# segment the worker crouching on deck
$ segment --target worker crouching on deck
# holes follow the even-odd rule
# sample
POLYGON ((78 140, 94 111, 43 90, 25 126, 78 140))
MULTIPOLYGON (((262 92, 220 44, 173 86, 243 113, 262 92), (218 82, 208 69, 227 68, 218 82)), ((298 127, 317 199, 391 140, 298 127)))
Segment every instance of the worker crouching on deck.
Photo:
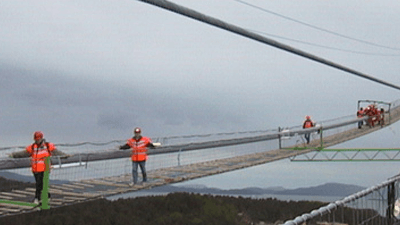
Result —
POLYGON ((132 177, 133 179, 131 183, 128 184, 131 186, 137 184, 138 176, 138 166, 140 166, 143 178, 143 182, 147 182, 147 175, 145 166, 148 158, 147 154, 148 148, 149 147, 153 148, 161 145, 158 143, 152 143, 152 140, 150 138, 142 136, 141 133, 141 129, 137 127, 137 128, 134 129, 134 135, 132 138, 128 139, 126 144, 118 148, 122 150, 128 149, 132 149, 131 159, 132 161, 132 177))
MULTIPOLYGON (((303 129, 305 129, 310 128, 315 126, 314 122, 312 121, 310 116, 306 116, 306 120, 303 123, 303 129)), ((305 138, 308 145, 310 142, 310 133, 306 133, 305 136, 305 138)))

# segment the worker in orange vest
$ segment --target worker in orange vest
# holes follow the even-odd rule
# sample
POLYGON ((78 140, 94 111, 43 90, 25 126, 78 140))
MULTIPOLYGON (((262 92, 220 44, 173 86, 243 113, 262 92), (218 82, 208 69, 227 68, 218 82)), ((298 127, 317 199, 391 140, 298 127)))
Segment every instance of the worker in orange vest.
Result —
MULTIPOLYGON (((364 111, 362 107, 360 107, 360 108, 357 112, 357 116, 358 118, 362 118, 364 115, 364 111)), ((358 124, 358 128, 361 129, 363 124, 363 121, 359 121, 358 124)))
MULTIPOLYGON (((44 173, 47 168, 45 164, 45 158, 51 156, 52 152, 56 151, 56 148, 53 143, 47 142, 44 138, 44 134, 40 131, 36 131, 34 134, 34 143, 26 147, 26 152, 30 155, 31 159, 31 163, 32 171, 34 175, 36 183, 36 189, 34 203, 38 204, 41 200, 41 195, 43 188, 43 183, 44 173)), ((50 192, 49 197, 50 199, 50 192)))
MULTIPOLYGON (((312 121, 310 116, 306 116, 306 120, 303 123, 303 129, 310 128, 315 126, 314 122, 312 121)), ((310 133, 306 133, 305 136, 305 138, 308 145, 310 142, 310 133)))
POLYGON ((367 122, 369 126, 370 127, 374 127, 375 117, 374 117, 376 114, 375 106, 371 104, 371 105, 368 106, 365 111, 365 115, 367 115, 369 117, 367 121, 367 122))
POLYGON ((141 130, 138 126, 134 130, 134 135, 132 138, 128 139, 126 144, 118 148, 122 150, 128 149, 132 149, 131 159, 132 161, 132 182, 129 183, 130 186, 137 184, 138 176, 138 166, 140 166, 143 178, 143 182, 147 182, 147 175, 145 166, 148 158, 147 154, 148 148, 149 147, 153 148, 161 145, 158 143, 152 143, 152 140, 150 138, 142 136, 141 134, 141 130))

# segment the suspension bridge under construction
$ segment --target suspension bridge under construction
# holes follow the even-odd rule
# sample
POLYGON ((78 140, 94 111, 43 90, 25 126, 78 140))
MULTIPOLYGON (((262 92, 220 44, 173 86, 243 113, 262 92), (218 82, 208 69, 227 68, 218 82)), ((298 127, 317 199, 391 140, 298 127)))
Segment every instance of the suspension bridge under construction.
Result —
MULTIPOLYGON (((185 136, 152 138, 157 142, 161 143, 161 147, 150 150, 147 165, 147 182, 132 186, 129 185, 131 178, 131 164, 128 151, 121 151, 116 148, 126 141, 118 140, 101 143, 55 144, 65 155, 52 156, 50 160, 52 165, 48 186, 48 190, 52 196, 48 207, 58 207, 136 191, 241 169, 288 158, 292 161, 395 161, 400 160, 400 149, 335 149, 329 148, 338 144, 355 139, 387 127, 400 120, 400 99, 381 106, 385 108, 385 123, 358 128, 358 122, 368 120, 367 116, 362 118, 352 115, 318 122, 318 126, 303 130, 301 126, 285 127, 267 130, 185 136), (303 137, 307 133, 312 134, 312 141, 307 145, 303 137)), ((370 188, 311 212, 300 216, 284 224, 300 224, 311 221, 328 221, 331 225, 343 220, 345 209, 373 209, 373 211, 353 211, 353 224, 375 224, 376 219, 382 219, 380 224, 394 224, 400 214, 399 190, 400 177, 395 177, 381 184, 370 188)), ((188 17, 311 60, 372 81, 400 90, 399 86, 386 82, 322 58, 280 43, 247 30, 166 1, 142 0, 144 2, 188 17)), ((0 217, 35 211, 37 206, 31 203, 35 194, 34 187, 0 192, 0 217)), ((25 146, 0 148, 0 176, 16 179, 20 181, 33 181, 30 169, 30 158, 9 158, 9 154, 22 150, 25 146)), ((378 104, 383 102, 371 101, 378 104)))
MULTIPOLYGON (((116 147, 125 142, 121 140, 103 143, 56 144, 60 150, 69 156, 55 156, 51 157, 52 167, 50 178, 49 191, 52 195, 50 206, 57 207, 130 192, 222 173, 262 164, 282 159, 288 158, 294 161, 300 157, 306 155, 333 151, 329 147, 363 136, 391 125, 400 119, 400 100, 390 103, 390 110, 386 110, 384 126, 378 125, 371 127, 365 125, 360 129, 356 126, 360 120, 367 120, 367 117, 359 118, 355 115, 347 116, 331 120, 319 122, 317 127, 304 129, 300 126, 271 130, 173 137, 153 138, 161 143, 162 147, 150 150, 148 164, 148 182, 133 186, 128 185, 131 180, 131 166, 129 156, 129 151, 119 151, 116 147), (311 132, 313 139, 310 143, 306 145, 303 135, 311 132)), ((32 205, 23 204, 13 204, 13 202, 32 202, 35 191, 34 187, 0 193, 0 216, 4 216, 33 211, 32 205)), ((25 147, 17 147, 3 148, 0 152, 0 174, 5 175, 10 174, 22 180, 32 177, 29 166, 30 162, 28 158, 16 159, 8 158, 7 155, 25 147)), ((387 152, 387 149, 377 150, 374 157, 367 158, 370 160, 398 160, 399 149, 391 149, 395 153, 390 155, 385 153, 385 159, 376 157, 379 152, 387 152)), ((349 160, 367 160, 360 155, 358 156, 345 157, 349 160)), ((333 160, 331 157, 324 160, 333 160)))

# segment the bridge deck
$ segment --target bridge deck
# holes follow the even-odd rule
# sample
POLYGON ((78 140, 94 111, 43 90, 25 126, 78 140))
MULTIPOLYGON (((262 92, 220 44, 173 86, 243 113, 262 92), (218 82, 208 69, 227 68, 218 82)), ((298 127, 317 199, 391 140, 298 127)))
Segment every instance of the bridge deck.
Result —
MULTIPOLYGON (((132 187, 128 185, 131 178, 131 174, 113 177, 106 177, 99 179, 94 179, 82 180, 78 182, 72 182, 67 184, 51 185, 49 190, 52 195, 50 205, 54 207, 71 204, 98 198, 145 189, 149 189, 154 187, 217 174, 262 164, 314 151, 320 144, 320 140, 314 140, 303 150, 287 150, 280 149, 230 158, 210 161, 186 165, 148 171, 148 182, 138 185, 132 187)), ((328 147, 353 139, 381 129, 381 125, 370 128, 365 126, 361 129, 355 128, 332 135, 324 138, 324 147, 328 147)), ((34 197, 34 188, 27 188, 23 190, 14 190, 10 192, 0 192, 0 199, 15 201, 31 202, 34 197)), ((24 206, 5 203, 0 203, 0 216, 20 213, 33 210, 28 206, 24 206)), ((400 118, 399 108, 392 112, 391 123, 397 122, 400 118)))

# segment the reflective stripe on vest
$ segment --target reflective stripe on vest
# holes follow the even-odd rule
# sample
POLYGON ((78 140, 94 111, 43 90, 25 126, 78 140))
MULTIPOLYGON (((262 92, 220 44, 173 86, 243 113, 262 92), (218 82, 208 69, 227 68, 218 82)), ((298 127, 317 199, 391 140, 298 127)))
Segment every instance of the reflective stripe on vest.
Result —
POLYGON ((312 122, 310 121, 306 121, 305 124, 306 125, 303 127, 308 128, 312 127, 312 122))
POLYGON ((357 115, 359 118, 363 117, 364 111, 363 110, 359 110, 357 113, 357 115))
POLYGON ((54 150, 50 144, 46 143, 42 146, 38 147, 37 144, 31 144, 33 145, 27 147, 27 151, 31 154, 31 162, 32 172, 44 172, 46 168, 45 163, 45 158, 52 155, 51 154, 50 151, 54 150))
POLYGON ((151 142, 150 138, 145 137, 140 138, 138 141, 132 138, 128 140, 127 144, 132 148, 132 153, 131 157, 132 161, 143 161, 147 160, 147 153, 148 149, 147 147, 151 142))

